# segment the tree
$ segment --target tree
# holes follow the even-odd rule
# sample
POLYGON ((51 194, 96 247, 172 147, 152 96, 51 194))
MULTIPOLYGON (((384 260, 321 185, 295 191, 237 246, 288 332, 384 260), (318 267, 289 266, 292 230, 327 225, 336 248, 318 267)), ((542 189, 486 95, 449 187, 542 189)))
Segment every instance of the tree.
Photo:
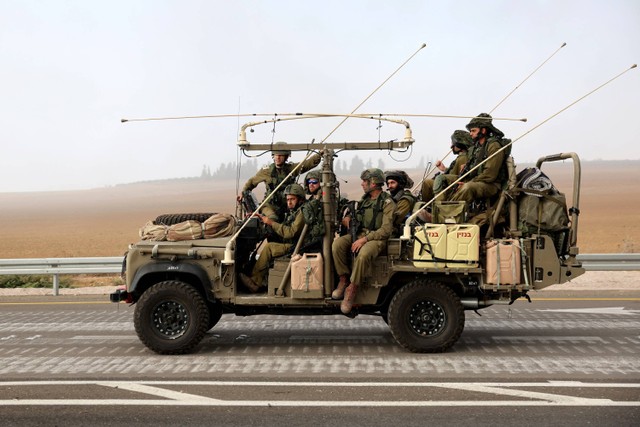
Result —
POLYGON ((349 171, 352 174, 358 175, 365 169, 365 165, 362 159, 361 159, 356 154, 352 160, 351 165, 349 171))

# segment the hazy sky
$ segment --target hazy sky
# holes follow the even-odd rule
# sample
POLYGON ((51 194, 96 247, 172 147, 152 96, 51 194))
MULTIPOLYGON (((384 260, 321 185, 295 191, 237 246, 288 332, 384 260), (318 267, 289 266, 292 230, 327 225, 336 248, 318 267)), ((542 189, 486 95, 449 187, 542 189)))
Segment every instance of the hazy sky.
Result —
MULTIPOLYGON (((0 192, 93 188, 135 181, 198 175, 204 163, 215 170, 221 162, 236 161, 238 118, 131 123, 120 124, 121 118, 248 113, 305 112, 349 113, 423 43, 428 45, 358 111, 368 113, 415 113, 471 115, 490 110, 564 42, 568 44, 494 112, 495 117, 527 117, 529 122, 495 122, 508 136, 514 139, 640 60, 640 2, 636 0, 524 1, 197 1, 127 0, 59 1, 0 0, 0 143, 0 192)), ((518 141, 512 151, 517 163, 532 161, 543 155, 566 151, 577 151, 583 159, 640 159, 640 144, 635 136, 640 104, 640 72, 636 68, 518 141)), ((466 119, 410 118, 416 142, 410 160, 397 164, 385 153, 360 153, 361 157, 382 157, 387 166, 414 166, 421 157, 437 159, 447 152, 451 131, 465 127, 466 119)), ((274 139, 295 142, 323 139, 338 121, 322 120, 300 126, 277 125, 274 139)), ((378 140, 377 121, 342 127, 330 140, 378 140)), ((272 128, 264 125, 249 137, 252 142, 271 142, 272 128)), ((386 123, 380 131, 383 140, 403 137, 403 130, 386 123)), ((406 161, 407 154, 393 157, 406 161)), ((271 160, 263 155, 259 164, 271 160)))

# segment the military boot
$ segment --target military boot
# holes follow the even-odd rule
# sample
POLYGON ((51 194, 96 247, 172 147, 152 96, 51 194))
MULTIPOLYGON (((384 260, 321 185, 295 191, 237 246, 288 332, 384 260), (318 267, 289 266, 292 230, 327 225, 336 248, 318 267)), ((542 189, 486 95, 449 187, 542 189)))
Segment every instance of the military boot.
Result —
POLYGON ((345 289, 344 298, 341 304, 341 311, 343 314, 347 314, 351 312, 356 296, 358 288, 358 284, 352 283, 345 289))
POLYGON ((240 272, 239 276, 242 283, 247 290, 252 293, 256 293, 260 291, 261 287, 255 283, 253 279, 245 274, 240 272))
POLYGON ((343 298, 345 290, 348 286, 349 280, 348 276, 344 275, 341 275, 340 278, 338 285, 331 295, 332 299, 337 300, 339 300, 343 298))

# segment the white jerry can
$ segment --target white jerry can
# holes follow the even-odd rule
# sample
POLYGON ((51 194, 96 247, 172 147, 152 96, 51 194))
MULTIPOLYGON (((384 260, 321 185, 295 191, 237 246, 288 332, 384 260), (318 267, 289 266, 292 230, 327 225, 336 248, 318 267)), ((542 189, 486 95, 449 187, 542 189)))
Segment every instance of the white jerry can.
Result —
POLYGON ((424 224, 415 228, 414 235, 414 247, 413 260, 414 266, 421 268, 444 268, 446 265, 444 261, 447 255, 447 228, 445 224, 424 224))
POLYGON ((478 267, 479 257, 479 226, 474 224, 456 224, 454 225, 447 225, 447 267, 452 268, 474 268, 478 267))

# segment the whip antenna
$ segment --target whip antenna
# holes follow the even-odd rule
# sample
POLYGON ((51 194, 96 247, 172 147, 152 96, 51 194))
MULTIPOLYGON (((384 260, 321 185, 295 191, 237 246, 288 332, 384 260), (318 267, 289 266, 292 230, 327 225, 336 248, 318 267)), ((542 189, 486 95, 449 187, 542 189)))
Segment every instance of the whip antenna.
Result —
POLYGON ((564 47, 567 45, 564 42, 557 50, 544 61, 534 70, 519 84, 500 101, 493 109, 489 111, 489 115, 494 111, 510 96, 535 73, 564 47))
MULTIPOLYGON (((390 79, 398 72, 414 57, 425 47, 426 47, 426 43, 423 43, 419 48, 392 73, 373 91, 359 104, 352 110, 350 114, 353 114, 390 79)), ((349 118, 347 116, 320 142, 323 143, 349 118)))

